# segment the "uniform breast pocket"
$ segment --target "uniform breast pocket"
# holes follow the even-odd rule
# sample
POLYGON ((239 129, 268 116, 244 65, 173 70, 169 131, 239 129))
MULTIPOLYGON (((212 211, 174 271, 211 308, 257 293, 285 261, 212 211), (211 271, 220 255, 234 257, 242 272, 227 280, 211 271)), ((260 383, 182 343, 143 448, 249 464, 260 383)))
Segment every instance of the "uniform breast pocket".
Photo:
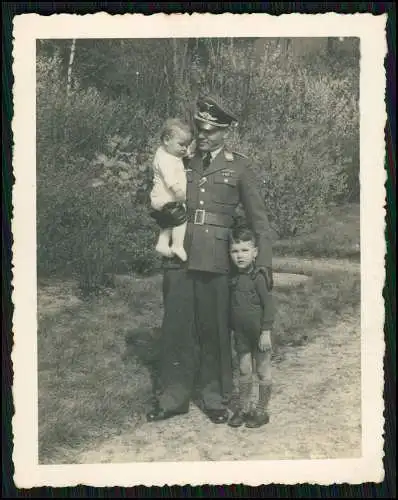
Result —
POLYGON ((227 228, 216 227, 218 228, 214 228, 214 245, 214 265, 216 270, 220 271, 225 272, 229 271, 230 266, 229 255, 229 243, 228 239, 229 233, 227 228))
POLYGON ((226 205, 235 205, 239 202, 238 184, 238 180, 236 176, 225 176, 221 174, 217 174, 214 176, 214 180, 213 193, 212 198, 214 202, 226 205))

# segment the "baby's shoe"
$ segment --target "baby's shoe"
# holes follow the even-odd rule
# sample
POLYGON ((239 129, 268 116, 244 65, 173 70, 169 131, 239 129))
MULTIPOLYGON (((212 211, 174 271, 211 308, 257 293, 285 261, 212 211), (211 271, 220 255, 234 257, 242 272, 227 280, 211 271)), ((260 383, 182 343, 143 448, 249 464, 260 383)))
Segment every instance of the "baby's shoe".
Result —
POLYGON ((171 249, 174 255, 177 255, 184 263, 187 259, 187 255, 184 249, 185 248, 176 247, 172 246, 171 249))
POLYGON ((169 246, 165 246, 160 244, 158 244, 155 249, 161 255, 165 257, 171 257, 173 256, 173 252, 171 248, 169 246))
POLYGON ((270 420, 269 415, 267 412, 253 412, 246 420, 246 427, 249 428, 258 428, 262 426, 267 424, 270 420))

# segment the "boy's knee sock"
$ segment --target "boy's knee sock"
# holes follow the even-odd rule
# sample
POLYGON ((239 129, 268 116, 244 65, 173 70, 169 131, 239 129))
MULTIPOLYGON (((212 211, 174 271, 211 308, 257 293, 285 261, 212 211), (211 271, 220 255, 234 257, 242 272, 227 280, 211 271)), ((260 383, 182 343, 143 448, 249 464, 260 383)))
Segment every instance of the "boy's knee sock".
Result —
POLYGON ((249 406, 252 390, 252 374, 248 375, 241 375, 239 381, 239 401, 240 409, 246 412, 249 406))
POLYGON ((271 395, 272 385, 270 382, 260 382, 259 385, 259 396, 256 408, 258 412, 263 413, 267 411, 271 395))

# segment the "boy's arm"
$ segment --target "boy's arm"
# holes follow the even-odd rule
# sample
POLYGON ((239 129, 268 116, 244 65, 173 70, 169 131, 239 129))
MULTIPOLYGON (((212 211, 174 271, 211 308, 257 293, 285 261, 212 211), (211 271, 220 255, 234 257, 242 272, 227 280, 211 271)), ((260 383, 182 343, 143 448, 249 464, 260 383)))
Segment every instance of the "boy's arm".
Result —
POLYGON ((262 313, 261 331, 268 331, 272 328, 274 321, 274 306, 273 302, 272 295, 269 290, 267 284, 263 269, 259 269, 256 276, 255 280, 255 284, 262 308, 262 313))

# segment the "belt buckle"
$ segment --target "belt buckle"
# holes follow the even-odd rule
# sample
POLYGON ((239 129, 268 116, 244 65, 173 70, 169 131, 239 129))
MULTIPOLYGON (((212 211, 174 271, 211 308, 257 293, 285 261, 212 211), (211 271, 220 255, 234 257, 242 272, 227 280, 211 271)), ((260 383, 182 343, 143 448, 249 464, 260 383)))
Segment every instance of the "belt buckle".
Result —
POLYGON ((195 211, 194 220, 194 224, 198 225, 202 225, 204 224, 205 216, 205 210, 201 209, 196 209, 195 211))

